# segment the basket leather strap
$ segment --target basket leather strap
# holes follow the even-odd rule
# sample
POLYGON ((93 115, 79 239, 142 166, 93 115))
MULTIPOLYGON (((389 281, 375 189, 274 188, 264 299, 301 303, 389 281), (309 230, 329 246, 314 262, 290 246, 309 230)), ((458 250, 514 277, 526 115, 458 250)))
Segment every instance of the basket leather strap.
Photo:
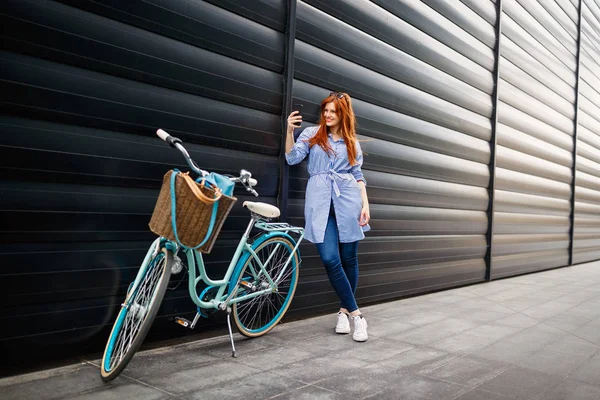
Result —
MULTIPOLYGON (((186 249, 198 249, 206 243, 212 234, 216 220, 218 209, 218 201, 222 194, 218 196, 215 201, 212 202, 213 206, 209 226, 205 237, 200 244, 194 247, 189 247, 182 244, 178 236, 176 221, 176 194, 175 183, 177 175, 183 175, 185 181, 185 175, 191 180, 188 174, 184 174, 177 170, 173 170, 170 180, 171 208, 171 217, 172 229, 177 243, 182 247, 186 249)), ((194 181, 192 179, 193 186, 198 189, 194 181)))
MULTIPOLYGON (((222 197, 222 193, 220 188, 215 188, 215 197, 211 198, 205 195, 198 187, 196 183, 189 175, 189 173, 180 173, 180 175, 188 186, 194 195, 201 201, 207 204, 213 203, 217 201, 222 197)), ((204 182, 200 185, 204 186, 204 182)))

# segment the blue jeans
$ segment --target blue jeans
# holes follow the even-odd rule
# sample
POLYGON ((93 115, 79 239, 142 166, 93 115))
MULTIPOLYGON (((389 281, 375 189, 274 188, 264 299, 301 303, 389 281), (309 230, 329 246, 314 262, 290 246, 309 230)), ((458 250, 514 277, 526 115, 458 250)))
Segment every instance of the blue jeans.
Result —
POLYGON ((339 243, 339 236, 335 217, 333 213, 330 213, 328 220, 323 243, 316 243, 321 259, 325 266, 330 282, 341 301, 341 307, 346 309, 350 312, 357 311, 358 307, 354 296, 358 281, 358 241, 350 243, 339 243))

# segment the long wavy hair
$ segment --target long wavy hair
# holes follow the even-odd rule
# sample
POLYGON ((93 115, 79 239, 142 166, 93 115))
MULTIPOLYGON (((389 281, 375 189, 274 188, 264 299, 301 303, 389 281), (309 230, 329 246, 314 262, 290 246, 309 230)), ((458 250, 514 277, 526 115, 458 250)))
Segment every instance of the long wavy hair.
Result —
POLYGON ((319 123, 319 128, 317 132, 308 142, 310 147, 318 145, 326 152, 331 155, 334 152, 329 143, 328 136, 328 131, 324 114, 325 107, 329 103, 334 103, 336 109, 336 113, 340 119, 340 133, 343 138, 347 148, 348 158, 350 165, 357 165, 356 157, 357 153, 356 142, 357 138, 356 131, 356 118, 353 110, 350 96, 346 93, 332 92, 329 96, 322 101, 320 108, 321 111, 319 123))

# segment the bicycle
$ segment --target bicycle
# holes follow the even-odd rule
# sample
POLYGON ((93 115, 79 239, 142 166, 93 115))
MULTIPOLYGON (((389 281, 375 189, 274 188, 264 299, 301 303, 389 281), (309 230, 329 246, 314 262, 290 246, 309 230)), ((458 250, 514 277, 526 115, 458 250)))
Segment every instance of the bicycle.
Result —
MULTIPOLYGON (((284 316, 293 298, 298 280, 298 272, 301 261, 299 247, 304 235, 304 229, 281 222, 268 222, 281 214, 277 207, 264 203, 246 201, 242 205, 250 210, 251 219, 241 238, 223 279, 213 280, 207 276, 202 254, 196 250, 182 246, 176 242, 159 236, 149 248, 135 279, 130 285, 109 337, 104 353, 101 366, 101 377, 106 382, 116 378, 126 367, 144 340, 158 311, 166 291, 171 274, 178 274, 185 268, 180 255, 187 260, 188 285, 190 297, 198 308, 193 322, 177 316, 175 323, 193 329, 200 318, 216 311, 226 311, 233 358, 236 354, 231 325, 231 313, 241 334, 248 337, 259 337, 270 331, 284 316), (250 238, 251 228, 257 228, 262 232, 258 237, 250 238), (197 287, 201 281, 208 285, 199 295, 197 287)), ((156 134, 171 146, 178 149, 184 156, 191 170, 201 177, 208 175, 207 171, 201 170, 191 158, 180 140, 159 129, 156 134)), ((231 181, 242 184, 249 193, 259 196, 253 188, 257 183, 249 171, 241 170, 239 177, 230 177, 231 181)))

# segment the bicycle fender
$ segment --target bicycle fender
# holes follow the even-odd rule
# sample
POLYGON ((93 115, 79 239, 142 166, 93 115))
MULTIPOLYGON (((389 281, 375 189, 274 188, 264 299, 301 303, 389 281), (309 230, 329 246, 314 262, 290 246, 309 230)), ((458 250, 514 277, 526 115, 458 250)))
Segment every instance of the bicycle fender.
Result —
MULTIPOLYGON (((229 283, 228 290, 229 294, 233 290, 235 285, 236 285, 242 270, 243 266, 251 255, 248 251, 244 251, 237 264, 233 272, 229 283)), ((251 247, 254 251, 264 242, 274 237, 282 237, 289 240, 295 248, 297 242, 289 235, 287 233, 274 231, 275 232, 269 232, 261 236, 255 240, 251 247)), ((299 257, 299 250, 298 255, 299 257)))

